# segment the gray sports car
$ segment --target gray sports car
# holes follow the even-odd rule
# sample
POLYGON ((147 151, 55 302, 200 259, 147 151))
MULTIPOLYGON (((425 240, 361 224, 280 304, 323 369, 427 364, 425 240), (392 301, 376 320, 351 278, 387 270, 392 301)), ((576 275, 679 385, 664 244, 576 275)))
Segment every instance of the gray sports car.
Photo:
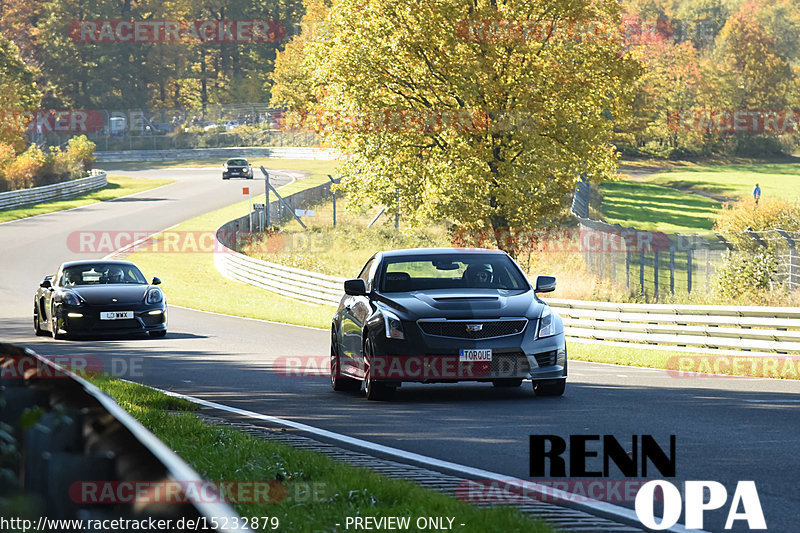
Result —
POLYGON ((334 390, 359 390, 363 381, 368 399, 388 399, 403 382, 436 382, 483 381, 501 387, 520 386, 523 380, 531 380, 536 396, 561 396, 564 392, 567 373, 567 354, 562 320, 537 294, 555 290, 556 279, 550 276, 538 276, 534 287, 510 255, 499 250, 433 248, 388 251, 375 254, 366 264, 357 278, 344 282, 345 294, 332 321, 331 338, 331 383, 334 390))

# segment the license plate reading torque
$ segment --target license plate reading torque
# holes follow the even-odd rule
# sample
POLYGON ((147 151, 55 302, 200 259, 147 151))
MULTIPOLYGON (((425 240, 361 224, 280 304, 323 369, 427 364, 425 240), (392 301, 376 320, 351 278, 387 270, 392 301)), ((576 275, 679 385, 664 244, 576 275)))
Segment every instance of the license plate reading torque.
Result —
POLYGON ((101 320, 112 320, 131 319, 135 317, 133 311, 108 311, 106 312, 101 312, 100 316, 101 320))
POLYGON ((492 349, 460 349, 459 356, 459 362, 491 362, 492 358, 492 349))

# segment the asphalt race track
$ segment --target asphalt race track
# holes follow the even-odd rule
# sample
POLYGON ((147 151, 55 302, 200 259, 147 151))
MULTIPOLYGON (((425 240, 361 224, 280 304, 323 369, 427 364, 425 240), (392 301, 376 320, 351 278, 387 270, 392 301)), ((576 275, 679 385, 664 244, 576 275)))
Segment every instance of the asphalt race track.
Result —
MULTIPOLYGON (((57 341, 32 335, 32 296, 40 280, 67 259, 102 257, 105 253, 78 257, 67 248, 68 234, 78 230, 157 231, 198 215, 241 200, 243 180, 221 181, 219 169, 125 171, 127 175, 178 179, 174 184, 113 201, 0 225, 0 340, 23 344, 46 356, 84 356, 102 359, 107 371, 126 378, 248 410, 269 414, 386 445, 523 479, 529 479, 529 434, 612 434, 621 442, 630 442, 632 435, 652 434, 665 448, 672 433, 677 439, 677 480, 716 480, 727 486, 729 501, 738 480, 755 480, 769 531, 790 533, 799 530, 800 504, 797 481, 800 477, 800 381, 734 378, 676 378, 663 371, 573 362, 564 398, 535 399, 528 382, 520 389, 495 389, 488 384, 404 385, 392 403, 367 402, 360 394, 333 393, 326 375, 286 376, 286 357, 300 357, 311 370, 327 358, 329 333, 325 331, 235 318, 171 307, 169 335, 163 339, 136 338, 89 341, 57 341)), ((728 506, 706 514, 705 531, 723 531, 728 506)), ((287 174, 273 174, 276 186, 290 180, 287 174)), ((740 520, 733 531, 749 531, 740 520)), ((249 182, 258 192, 262 182, 249 182)), ((160 273, 144 272, 148 278, 160 273)), ((620 503, 632 508, 633 501, 620 503)))

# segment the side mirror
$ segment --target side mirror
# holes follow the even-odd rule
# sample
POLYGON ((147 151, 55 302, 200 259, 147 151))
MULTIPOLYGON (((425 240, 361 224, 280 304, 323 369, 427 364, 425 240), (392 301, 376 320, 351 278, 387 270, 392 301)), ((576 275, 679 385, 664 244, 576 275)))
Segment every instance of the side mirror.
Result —
POLYGON ((152 280, 152 285, 157 285, 161 284, 161 280, 157 277, 154 277, 152 280))
POLYGON ((541 275, 537 277, 536 282, 535 293, 542 293, 551 292, 556 289, 556 278, 553 276, 545 276, 541 275))
POLYGON ((45 288, 52 288, 52 283, 50 279, 49 278, 45 278, 40 284, 40 287, 45 288))
POLYGON ((362 296, 367 294, 366 285, 363 279, 358 278, 358 279, 345 280, 344 285, 345 294, 355 296, 362 296))

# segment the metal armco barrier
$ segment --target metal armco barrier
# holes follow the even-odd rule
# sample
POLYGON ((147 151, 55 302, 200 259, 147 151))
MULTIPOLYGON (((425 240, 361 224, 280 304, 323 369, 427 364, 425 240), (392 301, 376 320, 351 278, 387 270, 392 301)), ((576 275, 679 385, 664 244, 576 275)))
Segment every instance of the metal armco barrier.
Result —
POLYGON ((226 248, 215 253, 215 263, 217 268, 225 277, 262 288, 287 297, 317 304, 338 305, 343 293, 343 278, 314 273, 253 258, 226 248))
MULTIPOLYGON (((150 492, 135 502, 109 504, 87 503, 74 484, 82 482, 174 482, 200 484, 203 479, 170 449, 97 387, 32 351, 13 345, 0 343, 0 435, 2 439, 0 470, 4 477, 0 489, 0 503, 12 502, 23 518, 36 520, 101 520, 112 519, 135 520, 172 520, 169 531, 180 531, 188 528, 175 525, 180 521, 194 520, 199 529, 213 530, 212 524, 225 524, 225 531, 244 530, 243 521, 227 503, 222 503, 215 497, 200 502, 189 498, 154 498, 150 492)), ((46 527, 40 523, 40 530, 61 530, 54 526, 46 527)))
POLYGON ((49 201, 67 199, 88 192, 100 189, 107 185, 107 175, 103 172, 94 171, 93 175, 87 177, 49 185, 0 193, 0 210, 4 210, 49 201))
MULTIPOLYGON (((546 302, 556 310, 563 319, 567 337, 589 341, 620 343, 643 347, 656 345, 663 346, 740 352, 747 355, 800 353, 800 307, 786 307, 636 304, 555 299, 549 298, 546 302)), ((320 304, 337 305, 342 297, 344 278, 319 274, 264 261, 246 256, 225 247, 215 254, 216 267, 225 277, 262 288, 294 299, 320 304)))
POLYGON ((547 303, 558 311, 564 322, 566 335, 573 338, 645 345, 661 345, 701 349, 739 351, 748 355, 800 354, 800 308, 792 307, 633 304, 554 299, 548 299, 547 303))
POLYGON ((99 163, 126 161, 166 161, 211 158, 219 158, 221 167, 224 159, 234 157, 262 157, 315 160, 332 160, 338 158, 339 151, 310 147, 231 147, 229 148, 212 148, 165 150, 133 150, 111 151, 97 151, 95 154, 99 163))

